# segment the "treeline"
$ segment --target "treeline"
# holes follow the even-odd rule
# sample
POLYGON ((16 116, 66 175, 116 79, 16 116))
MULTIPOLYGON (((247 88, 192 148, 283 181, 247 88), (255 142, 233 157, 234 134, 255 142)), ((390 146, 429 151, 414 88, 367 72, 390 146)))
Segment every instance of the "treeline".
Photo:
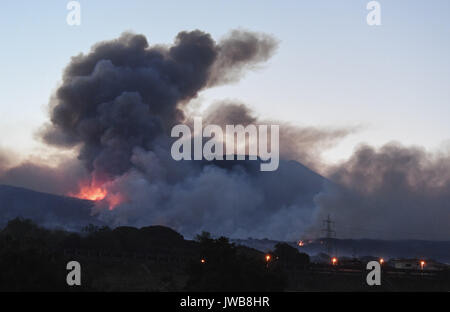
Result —
POLYGON ((295 267, 301 270, 306 268, 309 263, 309 257, 286 244, 278 244, 274 251, 267 255, 255 250, 230 243, 226 237, 212 238, 209 233, 202 233, 193 241, 185 240, 182 235, 166 227, 154 226, 139 229, 131 227, 120 227, 113 229, 106 227, 87 226, 82 233, 72 233, 62 230, 51 230, 39 227, 30 220, 14 219, 9 222, 5 228, 0 231, 0 291, 98 291, 121 290, 184 291, 281 291, 286 289, 288 279, 285 267, 295 267), (82 287, 69 287, 66 283, 66 262, 79 259, 82 267, 82 287), (122 254, 156 256, 169 254, 179 260, 177 263, 155 264, 146 257, 113 261, 109 256, 122 254), (95 254, 96 258, 76 257, 77 252, 95 254))

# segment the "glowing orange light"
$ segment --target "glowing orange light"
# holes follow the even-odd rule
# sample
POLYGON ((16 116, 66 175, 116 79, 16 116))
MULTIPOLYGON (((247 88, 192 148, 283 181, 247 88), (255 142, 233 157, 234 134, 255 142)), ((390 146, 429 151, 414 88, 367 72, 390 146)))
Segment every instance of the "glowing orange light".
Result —
POLYGON ((204 264, 206 263, 206 260, 205 259, 201 259, 201 263, 204 264))
POLYGON ((117 193, 113 194, 108 194, 106 198, 107 203, 108 201, 109 206, 109 210, 112 210, 117 206, 125 201, 125 198, 120 193, 117 193))
POLYGON ((107 193, 107 192, 104 188, 100 187, 82 186, 80 190, 77 194, 71 193, 69 193, 69 196, 76 197, 76 198, 89 200, 96 201, 102 200, 106 197, 107 193))
POLYGON ((298 246, 303 247, 304 245, 304 243, 301 239, 298 244, 298 246))
POLYGON ((379 262, 381 265, 386 261, 382 258, 380 258, 379 261, 379 262))
POLYGON ((426 263, 423 259, 422 261, 421 259, 420 264, 422 271, 423 269, 426 264, 426 263))
POLYGON ((270 262, 272 257, 270 257, 272 256, 268 254, 265 256, 266 262, 270 262))
POLYGON ((80 189, 78 193, 68 193, 68 196, 77 198, 82 199, 94 201, 101 201, 105 200, 108 204, 109 210, 113 210, 117 206, 125 201, 125 197, 119 193, 109 193, 104 186, 95 186, 89 183, 85 185, 80 185, 80 189))
POLYGON ((333 257, 332 260, 332 264, 335 265, 337 264, 338 260, 336 257, 333 257))

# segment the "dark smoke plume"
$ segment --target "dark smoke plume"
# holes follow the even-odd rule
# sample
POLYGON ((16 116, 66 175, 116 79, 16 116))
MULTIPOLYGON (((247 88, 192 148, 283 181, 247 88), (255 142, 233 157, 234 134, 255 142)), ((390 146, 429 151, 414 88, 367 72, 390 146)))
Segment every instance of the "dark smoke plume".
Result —
POLYGON ((12 166, 7 165, 2 168, 0 163, 0 184, 5 184, 14 186, 23 187, 41 192, 54 194, 65 195, 78 189, 80 181, 89 179, 89 174, 78 160, 66 159, 55 167, 52 167, 32 160, 24 162, 18 165, 12 166))
POLYGON ((171 47, 150 46, 144 36, 126 33, 116 40, 104 42, 95 45, 89 54, 74 57, 64 73, 62 86, 57 90, 51 113, 51 123, 45 131, 44 138, 46 142, 60 146, 70 146, 81 144, 80 158, 89 170, 94 172, 96 180, 106 181, 127 171, 131 166, 131 157, 134 147, 141 147, 146 150, 153 150, 167 134, 170 126, 184 121, 183 107, 203 89, 237 78, 243 69, 269 59, 276 47, 276 43, 272 38, 265 35, 241 31, 235 31, 217 44, 208 33, 198 31, 180 32, 171 47))
POLYGON ((390 143, 378 149, 365 145, 359 147, 349 160, 331 169, 329 177, 335 184, 315 199, 319 207, 319 219, 323 219, 330 213, 335 220, 341 237, 366 237, 389 239, 396 238, 448 240, 450 236, 450 159, 449 153, 433 154, 427 153, 424 149, 416 147, 405 147, 397 143, 390 143))
POLYGON ((322 162, 321 157, 323 152, 337 144, 339 140, 357 131, 357 127, 339 128, 323 128, 308 126, 304 127, 283 122, 271 120, 263 120, 257 117, 253 111, 244 104, 235 101, 225 100, 216 103, 210 106, 206 111, 203 119, 205 124, 211 124, 220 125, 224 129, 226 124, 236 125, 238 124, 246 126, 250 124, 259 125, 266 125, 275 124, 280 126, 280 145, 279 150, 281 159, 290 160, 295 160, 320 173, 326 167, 322 162))
MULTIPOLYGON (((103 184, 108 190, 108 196, 120 195, 125 201, 111 212, 103 208, 102 203, 97 205, 99 218, 114 226, 124 224, 140 226, 152 224, 166 224, 188 235, 193 235, 203 230, 236 237, 244 236, 290 238, 297 237, 312 220, 314 196, 322 189, 323 178, 299 164, 284 161, 279 171, 269 174, 259 173, 259 164, 241 163, 225 164, 198 162, 175 162, 170 155, 170 129, 174 124, 190 122, 184 111, 187 105, 202 89, 238 80, 246 70, 251 70, 269 58, 276 48, 276 41, 267 35, 242 31, 234 31, 217 43, 207 34, 200 31, 180 32, 171 46, 150 46, 144 36, 126 33, 116 40, 98 43, 89 54, 74 57, 64 72, 63 81, 52 100, 50 109, 51 121, 42 134, 46 142, 64 148, 80 147, 79 157, 95 182, 103 184)), ((225 124, 256 122, 245 106, 221 105, 228 114, 222 116, 225 124)))
MULTIPOLYGON (((180 32, 171 46, 150 46, 144 36, 127 33, 117 39, 96 44, 89 53, 74 57, 64 72, 62 83, 52 98, 50 106, 50 122, 41 133, 45 142, 63 149, 79 150, 78 160, 66 160, 56 167, 29 161, 11 168, 8 153, 0 153, 0 182, 59 194, 76 193, 80 181, 90 180, 107 188, 109 197, 119 196, 122 202, 111 212, 103 201, 98 203, 95 210, 99 219, 110 225, 144 226, 158 224, 170 226, 190 237, 204 230, 227 236, 244 238, 248 236, 292 240, 300 238, 312 224, 318 224, 329 213, 336 222, 338 235, 351 237, 448 239, 450 235, 448 203, 450 199, 450 159, 448 154, 432 155, 419 148, 408 148, 393 143, 380 149, 362 145, 348 161, 330 169, 326 179, 299 163, 315 169, 322 168, 319 154, 356 129, 329 129, 293 126, 289 124, 262 120, 243 104, 229 101, 220 102, 208 109, 204 116, 205 123, 222 125, 231 124, 280 124, 280 168, 274 172, 260 172, 258 163, 246 161, 232 162, 174 161, 170 154, 170 129, 175 124, 191 124, 192 117, 186 114, 189 103, 204 89, 238 80, 241 76, 269 59, 276 49, 276 40, 267 35, 243 31, 234 31, 216 43, 209 34, 200 31, 180 32)), ((317 226, 313 226, 310 233, 319 234, 317 226)))

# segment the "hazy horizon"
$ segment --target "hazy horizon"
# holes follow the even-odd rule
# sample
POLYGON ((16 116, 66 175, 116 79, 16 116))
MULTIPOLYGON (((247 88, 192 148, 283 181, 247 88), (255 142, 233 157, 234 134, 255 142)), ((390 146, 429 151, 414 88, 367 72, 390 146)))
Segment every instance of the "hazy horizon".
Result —
POLYGON ((381 25, 371 26, 367 24, 368 1, 337 2, 333 1, 266 1, 256 4, 234 1, 220 2, 130 1, 126 3, 116 0, 89 2, 81 1, 81 25, 68 26, 66 2, 29 3, 22 0, 4 4, 0 13, 0 32, 4 43, 1 51, 0 100, 0 182, 52 193, 97 200, 96 208, 110 224, 164 223, 181 231, 196 231, 212 228, 225 235, 266 235, 273 233, 274 237, 297 237, 319 231, 323 218, 330 213, 337 223, 353 228, 362 228, 373 237, 395 238, 403 233, 435 239, 450 238, 450 136, 450 39, 450 3, 444 0, 427 3, 420 1, 381 1, 381 25), (222 126, 228 124, 277 124, 280 128, 280 160, 293 160, 309 168, 311 172, 292 163, 271 174, 256 173, 246 165, 225 167, 174 161, 170 156, 170 130, 173 125, 191 126, 194 116, 202 116, 207 123, 222 126), (369 229, 381 229, 379 234, 369 229))

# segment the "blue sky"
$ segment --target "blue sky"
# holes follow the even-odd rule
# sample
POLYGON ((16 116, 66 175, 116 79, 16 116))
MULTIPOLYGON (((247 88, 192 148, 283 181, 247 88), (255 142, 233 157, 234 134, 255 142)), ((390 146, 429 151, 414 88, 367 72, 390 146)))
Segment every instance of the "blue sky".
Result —
POLYGON ((366 4, 370 1, 300 0, 269 1, 201 0, 183 1, 99 0, 81 1, 82 25, 75 28, 66 25, 66 0, 28 1, 3 1, 0 9, 0 34, 2 43, 0 62, 0 147, 15 151, 23 157, 41 152, 46 149, 34 139, 35 130, 47 119, 46 106, 61 77, 62 71, 72 56, 85 52, 97 41, 114 38, 127 30, 145 34, 151 43, 170 43, 180 30, 202 29, 218 39, 232 29, 239 27, 272 34, 281 42, 276 55, 260 69, 247 75, 240 83, 207 90, 199 95, 204 107, 219 99, 238 99, 248 104, 263 118, 278 119, 302 125, 339 127, 344 126, 361 126, 360 130, 325 155, 331 162, 347 157, 358 143, 365 142, 378 146, 395 139, 407 145, 419 145, 435 150, 450 140, 450 1, 387 0, 381 1, 382 25, 369 27, 366 22, 366 4))

